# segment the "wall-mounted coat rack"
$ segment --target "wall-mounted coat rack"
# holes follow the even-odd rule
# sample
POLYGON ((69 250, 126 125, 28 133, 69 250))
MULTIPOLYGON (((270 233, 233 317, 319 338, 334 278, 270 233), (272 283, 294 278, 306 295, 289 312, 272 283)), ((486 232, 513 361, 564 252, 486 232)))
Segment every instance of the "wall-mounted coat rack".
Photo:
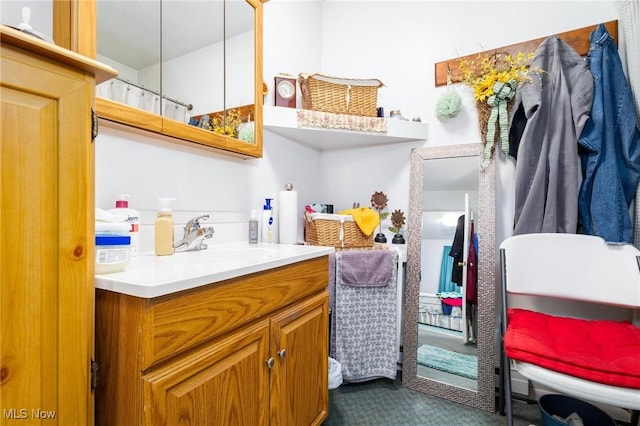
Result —
MULTIPOLYGON (((515 55, 519 52, 525 53, 534 52, 537 48, 547 37, 540 38, 518 43, 481 52, 436 63, 435 66, 435 86, 447 85, 447 74, 450 69, 452 83, 460 81, 459 76, 459 63, 463 60, 473 60, 479 55, 498 53, 503 53, 515 55)), ((574 48, 581 56, 587 56, 590 47, 589 36, 593 30, 597 28, 598 24, 581 28, 557 34, 558 37, 566 42, 574 48)), ((616 44, 618 39, 618 29, 617 20, 604 23, 608 31, 613 38, 616 44)))

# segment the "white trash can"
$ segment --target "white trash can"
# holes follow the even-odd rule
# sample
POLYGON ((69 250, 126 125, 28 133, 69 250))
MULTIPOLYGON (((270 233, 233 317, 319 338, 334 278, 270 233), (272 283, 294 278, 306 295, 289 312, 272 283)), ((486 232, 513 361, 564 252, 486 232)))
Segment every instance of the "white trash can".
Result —
POLYGON ((340 386, 343 382, 341 367, 341 363, 330 357, 328 359, 329 366, 328 371, 328 381, 329 397, 328 404, 331 408, 333 398, 332 391, 340 386))

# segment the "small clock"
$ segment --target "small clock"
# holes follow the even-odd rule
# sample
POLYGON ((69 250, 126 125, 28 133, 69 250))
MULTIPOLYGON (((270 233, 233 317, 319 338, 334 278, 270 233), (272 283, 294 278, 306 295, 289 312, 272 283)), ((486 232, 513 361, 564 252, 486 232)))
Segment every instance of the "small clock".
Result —
POLYGON ((293 76, 277 75, 274 80, 275 91, 274 92, 275 104, 276 106, 296 108, 296 80, 293 76))

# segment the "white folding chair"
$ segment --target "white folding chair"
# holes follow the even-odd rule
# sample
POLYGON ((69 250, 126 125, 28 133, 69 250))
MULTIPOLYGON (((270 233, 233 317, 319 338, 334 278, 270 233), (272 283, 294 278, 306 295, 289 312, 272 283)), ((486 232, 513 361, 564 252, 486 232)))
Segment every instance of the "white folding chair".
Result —
MULTIPOLYGON (((607 312, 609 316, 637 314, 640 307, 640 251, 630 245, 608 245, 600 237, 571 234, 551 234, 542 233, 514 236, 507 239, 500 245, 500 258, 502 273, 502 341, 509 328, 507 298, 509 296, 509 308, 519 307, 552 315, 588 319, 620 319, 616 318, 602 318, 600 312, 607 312), (593 309, 594 306, 609 305, 616 308, 593 309)), ((509 426, 513 425, 513 413, 511 389, 511 367, 536 384, 556 392, 588 401, 625 409, 631 412, 631 426, 637 426, 640 412, 640 389, 603 384, 551 370, 531 363, 510 359, 506 355, 503 348, 501 395, 505 397, 507 422, 509 426)), ((636 362, 640 363, 640 352, 636 362)))

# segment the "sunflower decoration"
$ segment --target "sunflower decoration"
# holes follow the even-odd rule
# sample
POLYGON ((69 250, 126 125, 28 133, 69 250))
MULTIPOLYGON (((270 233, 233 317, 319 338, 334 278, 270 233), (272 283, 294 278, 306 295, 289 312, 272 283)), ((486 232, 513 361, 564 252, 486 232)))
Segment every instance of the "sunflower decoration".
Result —
POLYGON ((380 217, 380 226, 379 233, 375 237, 375 242, 386 243, 386 236, 382 233, 381 228, 381 224, 383 219, 387 217, 389 213, 382 211, 388 206, 388 197, 381 191, 376 191, 371 198, 371 204, 373 208, 377 211, 380 217))
POLYGON ((391 226, 387 229, 395 234, 392 240, 392 244, 405 244, 405 240, 403 236, 400 232, 402 227, 405 223, 405 219, 404 212, 396 208, 391 214, 391 221, 393 226, 391 226))
POLYGON ((404 212, 398 209, 395 209, 391 214, 391 221, 393 226, 389 227, 390 232, 396 233, 396 234, 400 232, 401 228, 405 223, 405 219, 404 212))
POLYGON ((388 197, 381 191, 377 191, 372 195, 371 199, 371 203, 374 208, 379 212, 380 212, 385 208, 387 207, 388 201, 388 197))

